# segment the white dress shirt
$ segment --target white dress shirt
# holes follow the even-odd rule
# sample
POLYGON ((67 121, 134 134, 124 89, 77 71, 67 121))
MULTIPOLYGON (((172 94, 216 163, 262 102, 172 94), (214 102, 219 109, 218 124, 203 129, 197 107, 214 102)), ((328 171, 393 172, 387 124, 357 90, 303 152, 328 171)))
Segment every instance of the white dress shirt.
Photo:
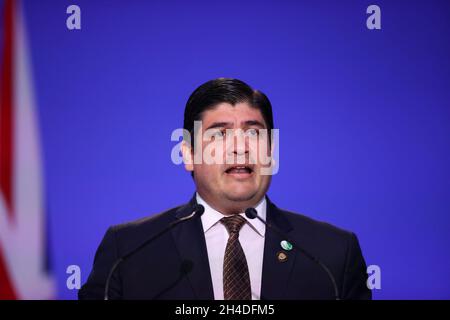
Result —
MULTIPOLYGON (((196 197, 197 203, 203 205, 205 209, 204 213, 201 217, 206 243, 215 300, 224 300, 223 285, 223 266, 225 250, 229 236, 227 229, 220 221, 225 216, 208 205, 197 192, 196 197)), ((251 286, 252 300, 260 300, 261 288, 262 270, 264 247, 265 225, 257 219, 248 219, 244 213, 239 214, 244 217, 247 221, 242 227, 239 233, 239 241, 245 254, 249 271, 250 281, 251 286)), ((255 208, 259 216, 266 220, 266 202, 265 196, 255 208)))

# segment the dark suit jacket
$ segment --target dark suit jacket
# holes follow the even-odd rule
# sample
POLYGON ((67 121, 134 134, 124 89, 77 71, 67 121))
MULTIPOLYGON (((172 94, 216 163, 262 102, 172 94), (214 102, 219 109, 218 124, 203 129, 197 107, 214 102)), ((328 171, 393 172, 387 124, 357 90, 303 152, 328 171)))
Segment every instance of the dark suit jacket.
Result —
MULTIPOLYGON (((200 219, 196 218, 179 224, 150 243, 121 263, 111 279, 109 294, 110 299, 214 299, 210 270, 204 233, 200 219)), ((371 292, 366 285, 366 266, 356 235, 327 224, 315 221, 302 215, 278 209, 267 197, 267 221, 285 232, 291 241, 301 246, 328 266, 336 280, 341 299, 371 299, 371 292)), ((334 299, 334 292, 332 284, 326 273, 313 261, 297 250, 285 251, 288 257, 286 261, 280 263, 276 254, 283 250, 280 245, 281 238, 269 228, 266 228, 261 289, 261 299, 334 299)), ((195 201, 195 197, 187 204, 167 211, 163 213, 126 224, 110 227, 106 233, 95 255, 93 269, 87 281, 78 292, 79 299, 103 299, 106 278, 114 262, 120 257, 127 254, 175 220, 190 214, 195 201)))

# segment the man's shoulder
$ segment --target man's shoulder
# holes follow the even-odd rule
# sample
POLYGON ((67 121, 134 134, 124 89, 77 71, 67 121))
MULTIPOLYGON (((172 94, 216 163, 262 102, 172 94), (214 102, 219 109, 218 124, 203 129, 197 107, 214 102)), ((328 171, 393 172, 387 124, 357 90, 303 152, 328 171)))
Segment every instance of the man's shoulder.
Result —
POLYGON ((315 219, 309 216, 302 213, 299 213, 283 209, 279 209, 286 217, 289 221, 295 225, 304 226, 314 230, 316 232, 328 232, 343 236, 348 236, 351 232, 347 230, 327 222, 315 219))
POLYGON ((149 215, 142 218, 111 226, 107 232, 113 234, 120 253, 126 253, 151 237, 157 234, 163 230, 176 220, 177 213, 186 208, 188 204, 184 204, 159 213, 149 215))
POLYGON ((157 213, 148 215, 138 219, 129 221, 115 225, 111 226, 111 228, 113 231, 121 233, 126 232, 133 232, 146 231, 148 227, 149 229, 156 225, 163 225, 169 223, 175 219, 176 212, 184 206, 182 205, 157 213))
POLYGON ((277 208, 279 212, 289 223, 292 228, 291 232, 304 242, 312 243, 310 245, 317 245, 321 243, 326 246, 346 246, 355 236, 353 232, 324 221, 317 220, 305 214, 277 208))

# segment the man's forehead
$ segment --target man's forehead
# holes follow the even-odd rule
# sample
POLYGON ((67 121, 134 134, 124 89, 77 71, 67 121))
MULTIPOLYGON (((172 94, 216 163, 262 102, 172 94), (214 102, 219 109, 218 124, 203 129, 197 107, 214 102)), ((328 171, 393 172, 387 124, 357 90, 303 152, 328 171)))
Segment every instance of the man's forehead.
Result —
POLYGON ((247 103, 238 103, 234 105, 234 106, 228 103, 222 103, 215 106, 215 107, 204 112, 202 117, 203 125, 207 126, 212 123, 217 122, 221 122, 239 126, 249 122, 250 121, 257 121, 265 125, 265 122, 260 110, 251 106, 247 103))

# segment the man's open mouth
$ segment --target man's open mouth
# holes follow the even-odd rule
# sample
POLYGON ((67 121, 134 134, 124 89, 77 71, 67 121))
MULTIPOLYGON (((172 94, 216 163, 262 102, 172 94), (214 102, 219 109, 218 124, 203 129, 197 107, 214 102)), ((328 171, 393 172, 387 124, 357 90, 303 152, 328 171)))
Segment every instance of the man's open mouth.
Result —
POLYGON ((233 166, 225 170, 225 173, 230 174, 249 174, 253 173, 253 169, 251 166, 243 165, 235 165, 237 166, 233 166))

